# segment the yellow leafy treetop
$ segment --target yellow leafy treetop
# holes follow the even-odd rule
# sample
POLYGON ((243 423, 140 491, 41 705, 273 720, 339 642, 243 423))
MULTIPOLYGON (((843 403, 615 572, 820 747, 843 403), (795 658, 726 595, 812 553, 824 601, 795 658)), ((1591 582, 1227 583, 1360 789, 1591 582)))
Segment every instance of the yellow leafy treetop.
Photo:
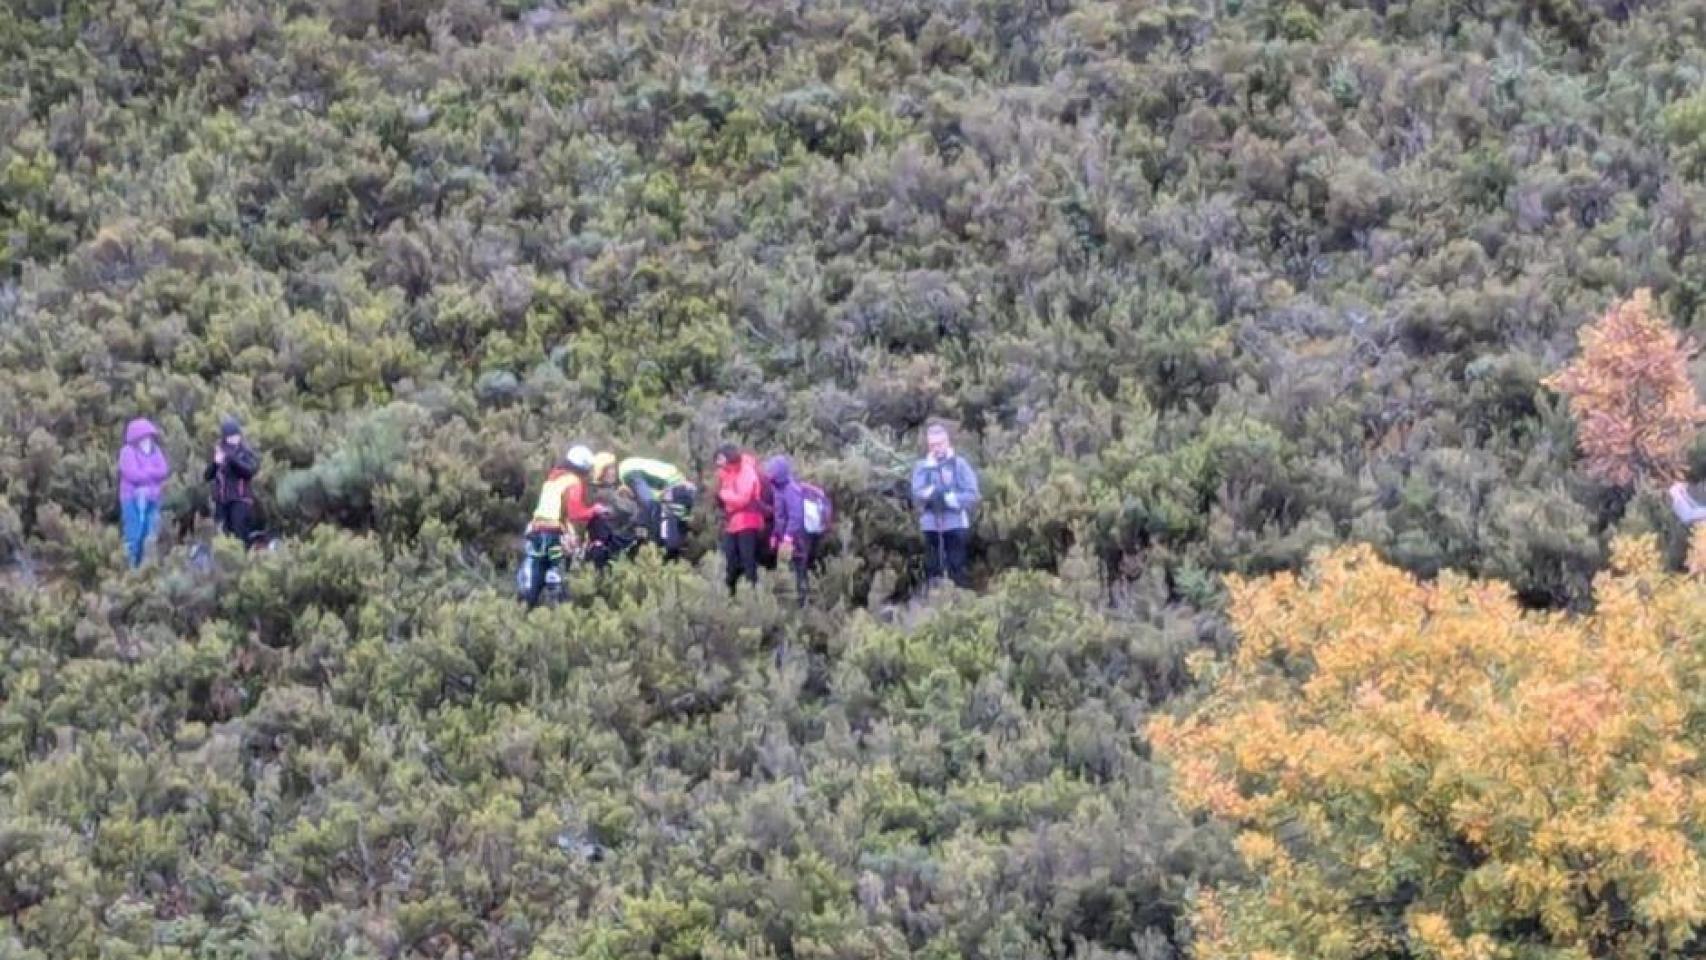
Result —
POLYGON ((1578 428, 1578 443, 1590 475, 1614 486, 1631 487, 1638 483, 1669 481, 1681 477, 1684 455, 1706 413, 1699 402, 1687 370, 1688 351, 1678 334, 1656 310, 1649 291, 1642 289, 1581 330, 1579 357, 1543 383, 1566 395, 1578 428))
POLYGON ((1653 957, 1677 952, 1706 918, 1706 784, 1698 773, 1702 718, 1695 699, 1706 631, 1706 582, 1663 571, 1655 543, 1621 540, 1595 586, 1596 610, 1584 618, 1524 611, 1506 587, 1450 574, 1425 584, 1382 562, 1365 546, 1325 554, 1305 574, 1230 581, 1231 615, 1243 642, 1192 715, 1154 720, 1149 734, 1173 772, 1176 795, 1187 808, 1216 814, 1240 830, 1238 848, 1256 880, 1211 893, 1198 905, 1196 951, 1203 960, 1262 956, 1321 959, 1386 956, 1454 958, 1653 957))

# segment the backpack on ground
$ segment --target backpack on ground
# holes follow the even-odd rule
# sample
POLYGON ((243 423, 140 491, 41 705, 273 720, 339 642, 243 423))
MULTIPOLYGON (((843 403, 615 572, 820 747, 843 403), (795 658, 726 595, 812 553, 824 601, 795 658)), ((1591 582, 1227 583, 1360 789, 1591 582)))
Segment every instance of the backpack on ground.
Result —
POLYGON ((803 511, 803 527, 806 534, 821 535, 829 530, 833 520, 833 507, 829 497, 819 486, 801 482, 803 511))

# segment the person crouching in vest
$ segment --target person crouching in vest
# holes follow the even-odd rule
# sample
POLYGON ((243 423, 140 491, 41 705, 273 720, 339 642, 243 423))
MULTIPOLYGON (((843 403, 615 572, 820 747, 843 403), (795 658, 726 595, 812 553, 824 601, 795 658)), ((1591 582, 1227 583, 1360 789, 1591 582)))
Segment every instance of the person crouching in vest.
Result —
POLYGON ((605 451, 594 456, 589 474, 594 511, 604 508, 586 526, 587 541, 582 556, 593 563, 600 573, 606 572, 614 560, 634 556, 648 536, 641 506, 625 489, 617 487, 607 479, 616 462, 615 454, 605 451))
POLYGON ((617 461, 611 455, 603 455, 595 474, 599 485, 619 485, 629 491, 642 509, 648 536, 662 549, 665 560, 674 560, 680 557, 686 538, 686 527, 696 498, 696 488, 683 472, 672 464, 660 460, 630 456, 617 461))
POLYGON ((563 573, 567 572, 565 548, 572 547, 577 540, 576 525, 586 526, 606 508, 591 503, 587 495, 594 455, 586 445, 575 445, 568 450, 563 459, 548 472, 526 532, 529 559, 533 565, 525 598, 528 609, 536 606, 548 574, 561 564, 563 573))

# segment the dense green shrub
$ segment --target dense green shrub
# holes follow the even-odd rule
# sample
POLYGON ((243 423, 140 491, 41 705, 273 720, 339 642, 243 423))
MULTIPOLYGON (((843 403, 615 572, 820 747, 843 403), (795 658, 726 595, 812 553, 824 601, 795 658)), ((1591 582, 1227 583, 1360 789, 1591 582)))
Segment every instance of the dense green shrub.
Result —
POLYGON ((78 604, 75 585, 2 592, 15 642, 6 674, 7 857, 0 864, 15 945, 57 957, 175 946, 189 956, 216 955, 225 943, 353 950, 350 957, 461 949, 480 956, 601 955, 645 949, 862 955, 954 955, 1166 943, 1189 885, 1228 869, 1223 841, 1174 813, 1142 747, 1139 725, 1184 683, 1183 661, 1201 635, 1183 610, 1139 604, 1099 613, 1091 563, 1078 556, 1065 577, 1018 572, 983 597, 961 594, 880 617, 867 610, 792 614, 785 595, 758 594, 731 605, 711 577, 648 557, 615 571, 598 592, 580 575, 574 605, 520 616, 511 600, 484 587, 449 586, 424 561, 387 561, 374 540, 322 529, 309 539, 252 560, 222 549, 198 630, 181 633, 182 606, 151 601, 179 572, 104 581, 78 604))
POLYGON ((1138 728, 1150 706, 1183 690, 1186 652, 1221 640, 1219 574, 1292 568, 1321 546, 1360 540, 1415 573, 1452 568, 1501 578, 1531 605, 1584 605, 1610 533, 1661 529, 1665 504, 1604 489, 1577 466, 1570 418, 1539 383, 1571 353, 1578 327, 1639 286, 1686 332, 1702 331, 1702 18, 1691 2, 1104 2, 544 3, 537 0, 20 0, 0 7, 0 929, 0 952, 33 957, 1174 956, 1185 887, 1224 868, 1218 840, 1171 813, 1138 728), (725 601, 707 522, 676 569, 646 558, 602 580, 577 570, 571 606, 522 616, 504 589, 542 471, 575 438, 672 459, 703 479, 722 440, 788 453, 833 495, 841 516, 813 603, 796 613, 787 585, 725 601), (975 533, 977 597, 917 598, 923 557, 904 483, 928 419, 952 421, 988 496, 975 533), (256 493, 283 551, 252 557, 210 537, 199 470, 225 414, 237 413, 265 462, 256 493), (127 418, 152 417, 176 466, 156 565, 125 571, 112 465, 127 418))

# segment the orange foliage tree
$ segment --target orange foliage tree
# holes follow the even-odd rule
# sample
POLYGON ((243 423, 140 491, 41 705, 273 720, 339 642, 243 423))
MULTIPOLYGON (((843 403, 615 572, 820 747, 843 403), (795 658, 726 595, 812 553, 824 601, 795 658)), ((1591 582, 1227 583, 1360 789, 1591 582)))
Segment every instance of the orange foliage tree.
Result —
POLYGON ((1425 584, 1382 562, 1366 547, 1343 548, 1318 560, 1305 574, 1230 581, 1231 611, 1243 645, 1230 660, 1202 660, 1210 691, 1191 715, 1153 720, 1150 736, 1174 772, 1176 794, 1186 808, 1214 813, 1242 830, 1237 844, 1255 879, 1199 896, 1193 918, 1200 959, 1406 957, 1464 960, 1672 956, 1702 946, 1693 933, 1706 919, 1706 784, 1700 775, 1704 712, 1698 679, 1706 660, 1706 581, 1664 571, 1653 539, 1614 543, 1612 569, 1595 580, 1596 611, 1587 617, 1524 611, 1505 586, 1449 574, 1425 584))
POLYGON ((1688 349, 1668 322, 1659 314, 1647 289, 1616 305, 1580 332, 1581 355, 1543 383, 1567 396, 1578 425, 1578 441, 1590 475, 1614 486, 1631 487, 1641 482, 1676 480, 1683 472, 1684 455, 1698 424, 1706 419, 1706 408, 1700 404, 1687 371, 1688 349))

